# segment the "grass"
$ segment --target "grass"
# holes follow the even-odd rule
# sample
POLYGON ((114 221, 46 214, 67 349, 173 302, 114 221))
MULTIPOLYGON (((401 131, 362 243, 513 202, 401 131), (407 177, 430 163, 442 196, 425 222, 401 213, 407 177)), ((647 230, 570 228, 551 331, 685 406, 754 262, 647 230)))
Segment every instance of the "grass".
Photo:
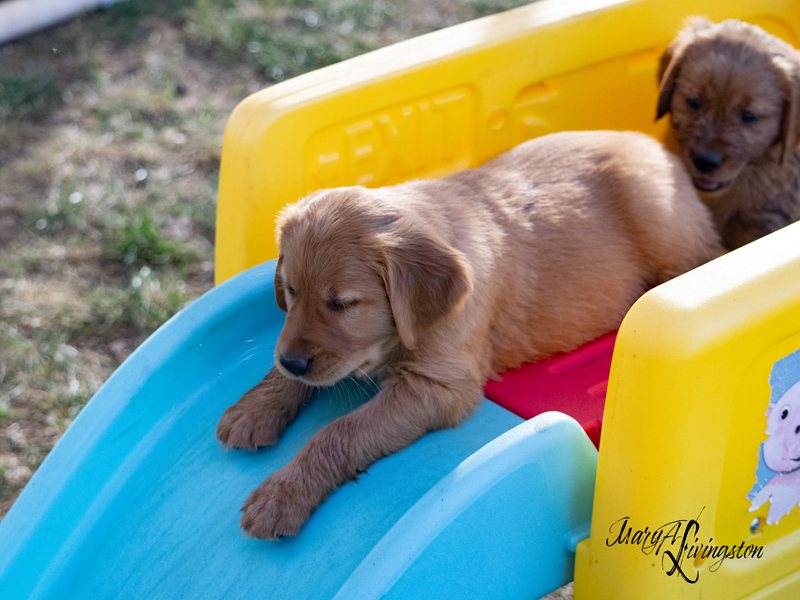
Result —
POLYGON ((393 18, 397 13, 397 5, 387 2, 365 2, 357 0, 334 1, 330 0, 317 1, 305 0, 262 3, 231 2, 222 6, 209 0, 199 0, 188 12, 191 17, 191 25, 188 30, 194 41, 212 48, 217 59, 227 64, 243 59, 253 68, 261 71, 274 82, 346 59, 380 47, 380 32, 394 24, 393 18))
POLYGON ((160 227, 151 216, 144 211, 140 211, 132 220, 118 228, 114 234, 105 237, 106 255, 108 260, 119 262, 130 267, 145 267, 150 274, 149 266, 156 268, 166 265, 172 265, 186 269, 196 260, 195 253, 186 247, 181 241, 164 237, 160 227))
POLYGON ((52 68, 36 65, 38 67, 22 71, 0 71, 0 116, 22 118, 33 113, 40 113, 53 108, 60 103, 61 99, 52 68))

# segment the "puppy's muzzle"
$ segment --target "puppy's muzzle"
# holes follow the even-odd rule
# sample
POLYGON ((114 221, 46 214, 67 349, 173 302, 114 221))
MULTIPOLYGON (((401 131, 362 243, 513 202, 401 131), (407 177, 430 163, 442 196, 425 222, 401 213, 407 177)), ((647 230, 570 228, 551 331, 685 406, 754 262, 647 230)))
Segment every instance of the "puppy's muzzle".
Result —
POLYGON ((700 150, 698 151, 692 150, 691 155, 692 163, 699 173, 706 174, 712 173, 721 167, 725 159, 718 153, 707 150, 700 150))
POLYGON ((279 360, 281 365, 290 373, 298 377, 306 374, 310 370, 312 359, 309 358, 301 354, 289 353, 281 353, 279 360))

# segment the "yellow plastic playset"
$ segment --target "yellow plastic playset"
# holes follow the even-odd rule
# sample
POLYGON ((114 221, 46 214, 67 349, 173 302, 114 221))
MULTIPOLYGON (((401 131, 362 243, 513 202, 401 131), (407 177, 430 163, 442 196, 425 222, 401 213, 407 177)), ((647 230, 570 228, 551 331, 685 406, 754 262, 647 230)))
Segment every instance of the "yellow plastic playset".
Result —
MULTIPOLYGON (((800 225, 792 225, 649 292, 628 313, 616 341, 606 401, 590 537, 578 544, 575 565, 575 599, 800 598, 800 482, 792 488, 789 473, 770 458, 769 439, 796 435, 799 430, 778 430, 792 410, 800 408, 800 330, 800 225)), ((717 21, 732 17, 751 22, 796 45, 800 37, 800 0, 543 0, 525 7, 416 38, 283 83, 249 97, 235 110, 225 133, 219 198, 216 269, 218 283, 275 256, 274 219, 280 208, 317 189, 345 185, 385 186, 420 177, 431 178, 478 165, 526 139, 565 129, 641 130, 668 142, 666 119, 655 123, 657 59, 688 16, 700 14, 717 21)))

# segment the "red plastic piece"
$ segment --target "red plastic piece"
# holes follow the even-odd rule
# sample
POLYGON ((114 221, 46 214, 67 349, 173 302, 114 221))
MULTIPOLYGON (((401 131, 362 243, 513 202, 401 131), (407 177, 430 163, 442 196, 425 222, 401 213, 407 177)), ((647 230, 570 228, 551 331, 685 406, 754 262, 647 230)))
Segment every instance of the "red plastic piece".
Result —
POLYGON ((566 414, 576 419, 595 445, 599 449, 603 412, 613 350, 617 333, 613 332, 588 343, 571 353, 556 355, 548 359, 534 363, 529 363, 501 375, 502 381, 489 381, 484 389, 486 397, 521 417, 528 419, 544 412, 555 410, 566 414))

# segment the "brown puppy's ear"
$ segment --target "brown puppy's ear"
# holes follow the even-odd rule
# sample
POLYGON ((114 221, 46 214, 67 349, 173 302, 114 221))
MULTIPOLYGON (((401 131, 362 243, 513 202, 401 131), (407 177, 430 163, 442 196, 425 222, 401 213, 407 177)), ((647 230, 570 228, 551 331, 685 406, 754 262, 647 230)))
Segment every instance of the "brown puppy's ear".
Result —
POLYGON ((392 312, 401 342, 407 349, 414 349, 420 334, 444 317, 461 309, 472 287, 470 269, 460 253, 442 241, 421 232, 416 231, 400 235, 383 235, 385 268, 384 280, 392 312))
POLYGON ((661 63, 659 69, 659 91, 657 107, 656 121, 660 119, 670 111, 671 103, 684 53, 687 46, 680 43, 680 45, 673 43, 667 49, 661 59, 661 63))
POLYGON ((659 91, 656 120, 661 119, 666 113, 670 112, 671 102, 680 68, 686 50, 695 40, 698 33, 714 26, 713 22, 704 17, 690 17, 686 22, 685 27, 669 45, 660 60, 658 72, 659 91))
POLYGON ((283 258, 280 254, 276 266, 274 282, 275 293, 276 301, 280 309, 284 312, 288 312, 288 309, 285 298, 285 288, 282 275, 281 277, 281 269, 283 258))
POLYGON ((797 113, 798 109, 798 87, 800 83, 797 66, 783 56, 773 56, 772 61, 780 77, 784 98, 779 137, 783 145, 779 163, 783 164, 787 157, 795 151, 797 144, 800 124, 797 113))

